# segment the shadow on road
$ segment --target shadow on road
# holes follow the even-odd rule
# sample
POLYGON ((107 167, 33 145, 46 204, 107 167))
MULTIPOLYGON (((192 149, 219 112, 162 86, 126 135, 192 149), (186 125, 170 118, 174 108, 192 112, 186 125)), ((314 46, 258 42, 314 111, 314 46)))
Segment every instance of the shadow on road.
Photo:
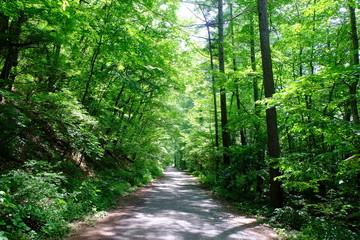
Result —
POLYGON ((237 216, 227 212, 216 202, 201 189, 193 178, 174 168, 168 167, 165 172, 164 176, 149 187, 144 188, 138 198, 136 204, 114 211, 102 220, 98 221, 94 227, 89 227, 76 233, 69 239, 74 240, 90 239, 93 240, 113 240, 117 239, 128 240, 198 240, 207 239, 211 240, 244 239, 273 239, 277 236, 270 228, 263 226, 256 222, 256 219, 237 216))

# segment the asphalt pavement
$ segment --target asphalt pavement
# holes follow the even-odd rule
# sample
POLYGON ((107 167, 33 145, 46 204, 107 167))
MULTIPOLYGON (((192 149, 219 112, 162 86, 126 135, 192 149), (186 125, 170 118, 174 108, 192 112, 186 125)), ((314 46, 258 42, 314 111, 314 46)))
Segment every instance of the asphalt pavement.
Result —
POLYGON ((136 200, 126 207, 122 207, 111 212, 105 217, 96 222, 93 226, 88 226, 73 234, 70 239, 75 240, 189 240, 233 240, 238 239, 255 240, 263 240, 276 239, 276 235, 272 229, 257 222, 256 219, 243 216, 239 216, 231 213, 219 203, 213 199, 201 188, 194 178, 172 167, 168 167, 162 177, 149 186, 141 190, 136 200))

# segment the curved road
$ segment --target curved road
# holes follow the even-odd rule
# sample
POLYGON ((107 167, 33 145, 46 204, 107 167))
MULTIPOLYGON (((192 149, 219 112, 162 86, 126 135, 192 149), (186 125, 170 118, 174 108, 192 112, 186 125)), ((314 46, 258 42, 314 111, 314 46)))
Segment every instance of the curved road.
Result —
POLYGON ((203 190, 198 185, 194 178, 172 167, 168 167, 165 172, 163 177, 156 181, 151 185, 142 189, 138 195, 136 203, 130 206, 115 210, 107 216, 95 223, 95 226, 82 229, 72 235, 69 239, 78 240, 178 240, 219 240, 242 239, 252 240, 271 239, 276 239, 276 234, 269 228, 261 225, 254 219, 234 215, 228 212, 215 201, 203 190))

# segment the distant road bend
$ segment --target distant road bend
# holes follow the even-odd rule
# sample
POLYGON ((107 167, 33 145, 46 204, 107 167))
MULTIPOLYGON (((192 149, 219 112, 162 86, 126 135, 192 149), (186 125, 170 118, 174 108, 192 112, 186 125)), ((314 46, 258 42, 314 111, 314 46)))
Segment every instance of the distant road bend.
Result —
POLYGON ((256 219, 233 215, 223 208, 215 201, 203 190, 199 187, 195 179, 172 167, 168 167, 165 172, 164 176, 149 186, 141 190, 135 203, 113 211, 107 216, 95 223, 95 226, 83 228, 74 233, 69 239, 74 240, 176 240, 229 240, 233 239, 260 240, 265 240, 276 239, 277 235, 271 229, 256 222, 256 219))

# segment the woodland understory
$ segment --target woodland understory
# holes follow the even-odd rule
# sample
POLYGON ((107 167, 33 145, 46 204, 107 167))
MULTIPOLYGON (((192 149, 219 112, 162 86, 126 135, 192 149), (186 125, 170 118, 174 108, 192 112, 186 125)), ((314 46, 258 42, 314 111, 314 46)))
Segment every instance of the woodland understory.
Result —
POLYGON ((208 188, 219 196, 229 199, 245 214, 257 216, 275 228, 284 239, 360 239, 360 134, 358 85, 360 76, 358 22, 360 1, 354 0, 191 0, 187 1, 171 0, 1 0, 0 8, 0 239, 65 239, 73 222, 84 220, 87 216, 103 214, 121 201, 121 197, 162 174, 164 167, 171 165, 190 171, 208 188), (186 19, 180 14, 185 8, 191 14, 186 19))

